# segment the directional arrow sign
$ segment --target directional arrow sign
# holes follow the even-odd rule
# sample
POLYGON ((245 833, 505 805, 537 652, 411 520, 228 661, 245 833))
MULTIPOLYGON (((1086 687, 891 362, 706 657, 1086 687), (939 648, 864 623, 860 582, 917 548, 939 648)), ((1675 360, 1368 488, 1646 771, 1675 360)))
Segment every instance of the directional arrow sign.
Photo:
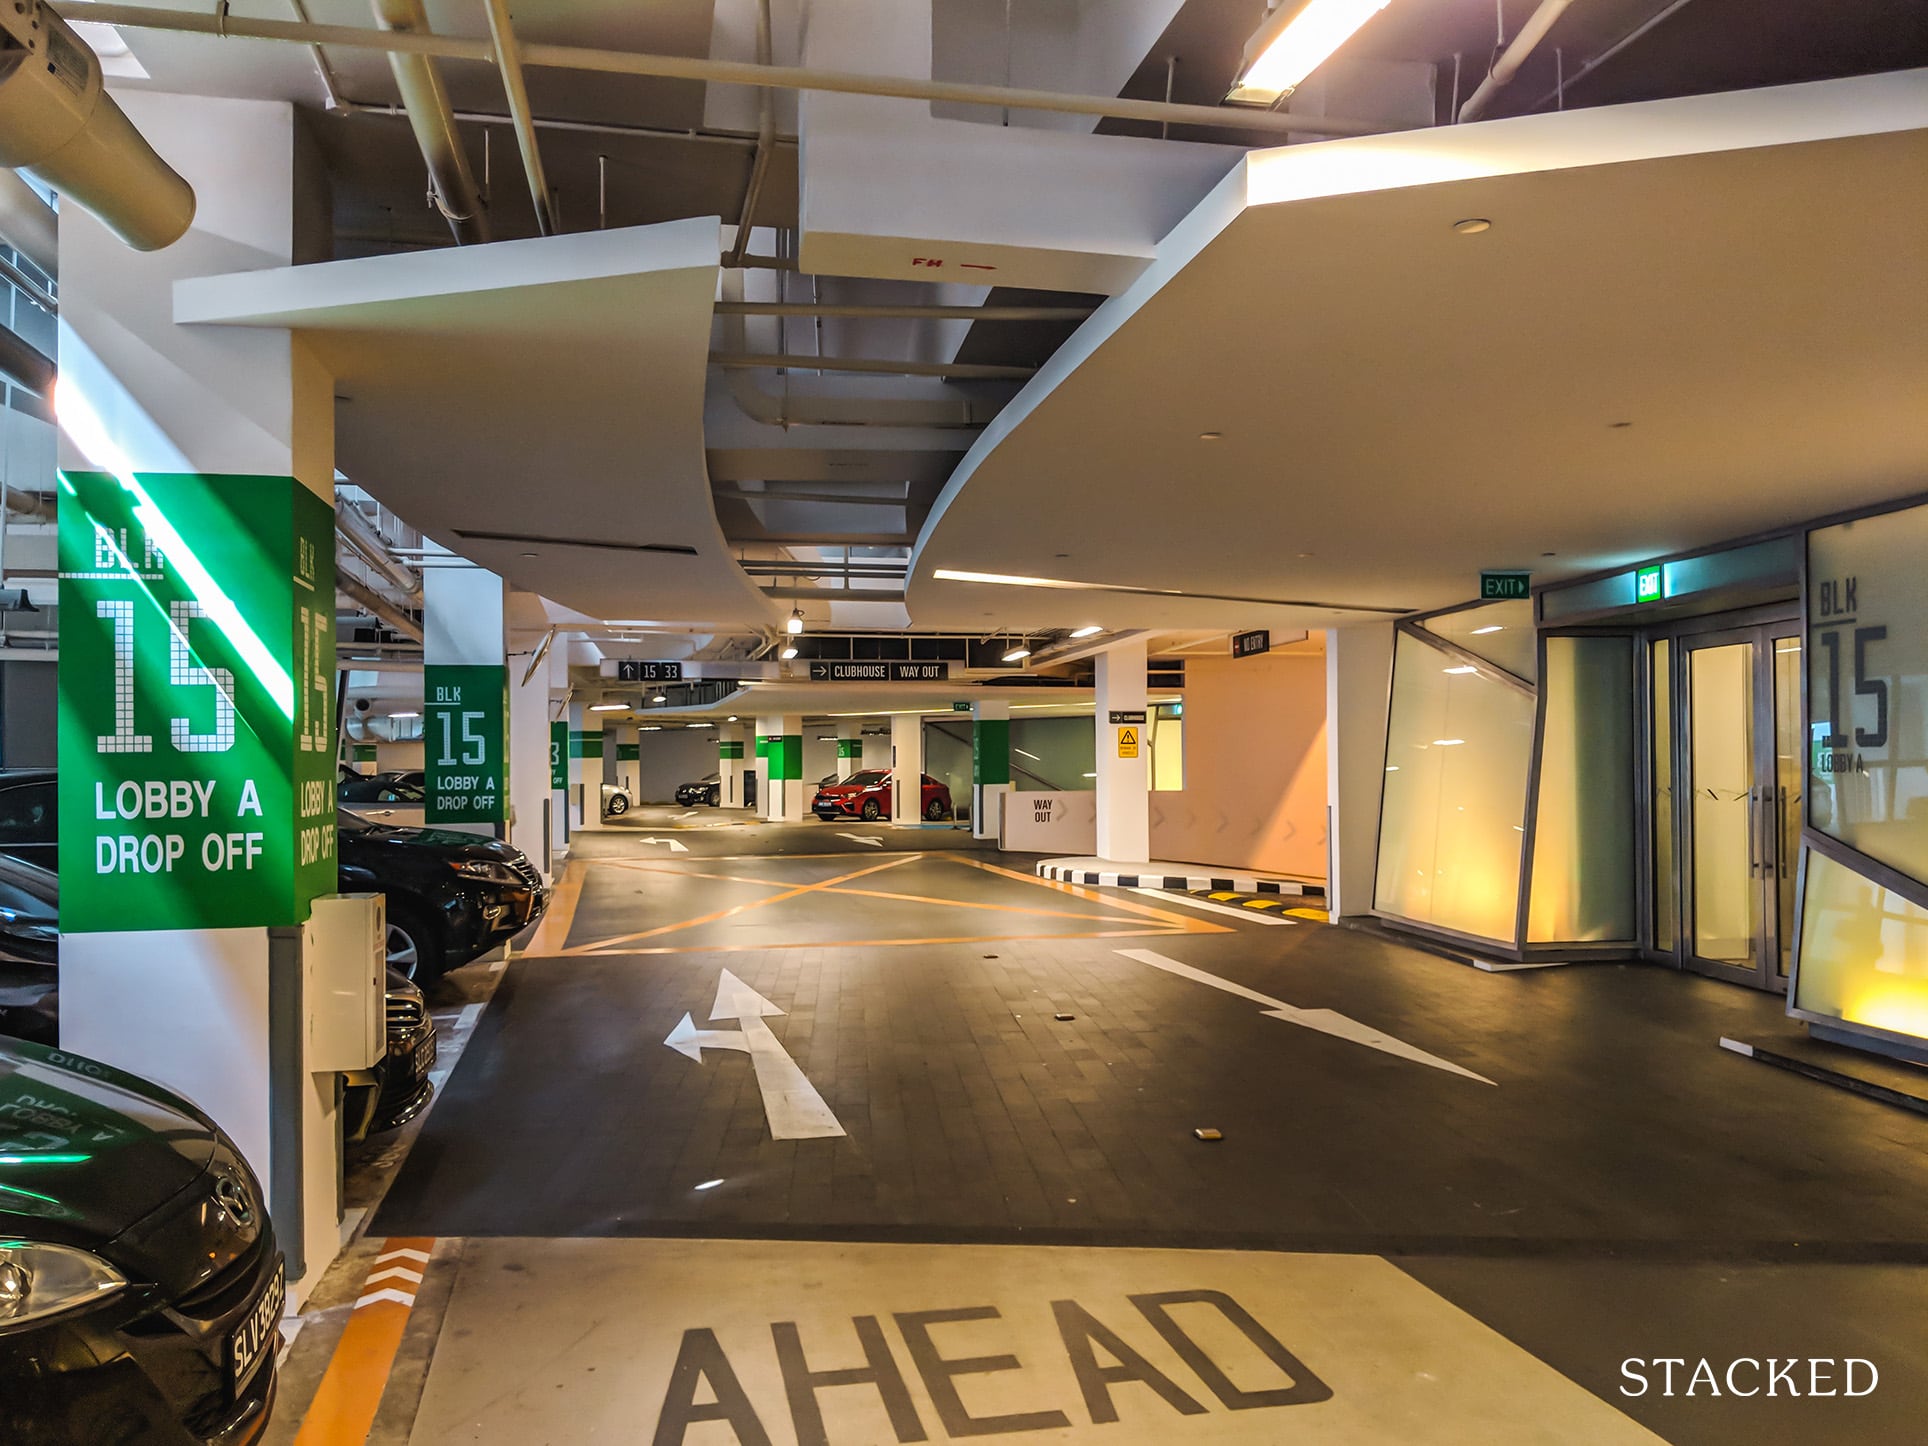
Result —
POLYGON ((1305 1009, 1293 1006, 1149 950, 1127 949, 1115 951, 1123 956, 1182 977, 1231 993, 1268 1007, 1263 1012, 1267 1016, 1323 1032, 1414 1062, 1493 1086, 1495 1082, 1329 1009, 1305 1009))
POLYGON ((749 1053, 774 1140, 843 1137, 848 1133, 763 1020, 767 1017, 783 1015, 783 1011, 727 970, 722 973, 710 1020, 737 1019, 739 1030, 699 1030, 687 1012, 663 1043, 701 1064, 703 1049, 731 1049, 749 1053))
POLYGON ((876 847, 881 849, 883 841, 880 837, 859 835, 846 832, 837 835, 862 845, 876 847))
POLYGON ((650 836, 641 838, 639 841, 646 844, 666 844, 672 853, 688 853, 687 846, 676 840, 650 836))

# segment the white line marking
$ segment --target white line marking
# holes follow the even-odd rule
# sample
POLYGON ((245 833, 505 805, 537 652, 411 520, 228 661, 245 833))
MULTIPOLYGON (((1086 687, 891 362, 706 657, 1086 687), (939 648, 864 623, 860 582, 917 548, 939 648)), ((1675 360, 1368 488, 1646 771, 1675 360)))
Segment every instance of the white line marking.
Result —
POLYGON ((838 835, 838 836, 863 845, 875 847, 882 849, 883 841, 880 837, 859 835, 845 832, 838 835))
POLYGON ((365 1283, 371 1285, 390 1279, 402 1279, 418 1286, 424 1281, 422 1273, 398 1266, 370 1274, 365 1283))
POLYGON ((1493 1081, 1329 1009, 1301 1009, 1144 948, 1115 950, 1125 957, 1264 1005, 1266 1015, 1345 1039, 1408 1060, 1493 1086, 1493 1081))
POLYGON ((1745 1042, 1722 1036, 1719 1041, 1720 1047, 1750 1058, 1754 1056, 1755 1052, 1754 1047, 1745 1042))
POLYGON ((1266 925, 1297 925, 1297 920, 1272 916, 1265 911, 1231 906, 1170 891, 1145 887, 1135 887, 1131 891, 1151 898, 1182 904, 1205 911, 1223 914, 1266 925))
POLYGON ((641 838, 639 842, 650 844, 666 844, 671 853, 688 853, 687 847, 679 841, 672 839, 668 839, 650 836, 641 838))
POLYGON ((673 821, 679 821, 697 816, 697 810, 692 810, 671 816, 673 821))
POLYGON ((410 1248, 399 1247, 376 1256, 375 1264, 379 1265, 393 1260, 405 1258, 414 1260, 424 1266, 431 1262, 430 1253, 410 1248))
POLYGON ((687 1012, 663 1043, 701 1063, 704 1048, 741 1050, 749 1054, 774 1140, 845 1137, 847 1133, 832 1111, 763 1020, 784 1012, 729 971, 723 970, 710 1020, 737 1019, 741 1028, 735 1031, 699 1030, 687 1012))
POLYGON ((475 1002, 464 1006, 458 1016, 455 1027, 457 1032, 466 1032, 472 1030, 486 1006, 485 1002, 475 1002))
POLYGON ((359 1309, 375 1303, 390 1301, 411 1309, 415 1302, 415 1296, 392 1288, 386 1288, 362 1296, 356 1301, 355 1308, 359 1309))

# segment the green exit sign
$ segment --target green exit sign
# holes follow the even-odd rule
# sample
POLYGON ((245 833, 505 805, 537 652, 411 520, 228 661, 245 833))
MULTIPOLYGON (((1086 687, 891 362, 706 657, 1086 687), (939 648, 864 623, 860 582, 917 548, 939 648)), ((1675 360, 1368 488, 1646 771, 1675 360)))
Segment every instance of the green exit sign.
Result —
POLYGON ((1482 571, 1480 578, 1480 599, 1485 600, 1508 600, 1527 599, 1530 595, 1530 573, 1525 571, 1482 571))
POLYGON ((1641 603, 1658 600, 1663 596, 1663 571, 1659 563, 1638 568, 1635 574, 1635 587, 1636 601, 1641 603))

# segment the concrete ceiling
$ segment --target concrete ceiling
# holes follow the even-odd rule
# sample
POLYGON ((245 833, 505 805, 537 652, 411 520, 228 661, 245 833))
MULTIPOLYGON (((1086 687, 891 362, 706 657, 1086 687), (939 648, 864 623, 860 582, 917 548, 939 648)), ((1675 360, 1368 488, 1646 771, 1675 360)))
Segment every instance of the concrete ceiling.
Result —
POLYGON ((773 608, 736 566, 717 525, 704 461, 702 407, 719 244, 714 219, 201 278, 179 284, 175 317, 187 323, 292 327, 336 378, 337 467, 437 541, 532 591, 596 618, 660 618, 754 628, 774 621, 773 608))
POLYGON ((1928 465, 1928 188, 1901 180, 1928 174, 1928 71, 1257 152, 1167 240, 1152 270, 1081 329, 987 430, 952 480, 921 540, 908 597, 916 626, 1322 626, 1333 613, 1205 598, 1304 599, 1346 607, 1425 609, 1471 597, 1481 567, 1530 567, 1538 579, 1580 574, 1921 490, 1928 465), (938 582, 939 567, 1172 590, 1171 597, 938 582), (1485 234, 1455 234, 1456 220, 1491 218, 1485 234))

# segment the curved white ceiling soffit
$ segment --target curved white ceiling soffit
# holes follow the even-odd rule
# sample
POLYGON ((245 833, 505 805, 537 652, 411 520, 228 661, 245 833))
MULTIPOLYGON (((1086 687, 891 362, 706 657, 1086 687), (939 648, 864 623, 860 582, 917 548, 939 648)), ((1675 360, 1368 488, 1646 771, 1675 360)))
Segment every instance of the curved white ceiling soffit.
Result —
POLYGON ((1293 603, 1414 610, 1467 600, 1483 567, 1529 567, 1539 576, 1577 575, 1915 491, 1928 467, 1928 188, 1896 184, 1928 173, 1928 72, 1918 71, 1295 146, 1252 154, 1165 239, 1146 273, 1098 310, 982 434, 940 495, 915 552, 907 599, 917 627, 1024 626, 1320 626, 1366 615, 1293 603), (1048 588, 939 580, 938 569, 1051 579, 1076 586, 1048 588))
POLYGON ((505 577, 510 583, 596 618, 660 618, 757 628, 776 621, 776 609, 734 562, 715 517, 704 453, 704 392, 720 251, 718 218, 699 218, 655 225, 198 278, 176 286, 177 322, 293 328, 335 378, 337 467, 435 540, 505 577))

